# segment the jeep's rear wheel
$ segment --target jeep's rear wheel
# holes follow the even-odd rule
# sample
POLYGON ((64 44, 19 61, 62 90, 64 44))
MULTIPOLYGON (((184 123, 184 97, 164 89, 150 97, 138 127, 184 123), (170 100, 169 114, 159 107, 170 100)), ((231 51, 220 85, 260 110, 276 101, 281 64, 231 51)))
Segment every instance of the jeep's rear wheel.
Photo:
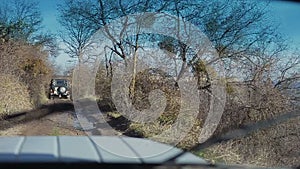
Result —
POLYGON ((55 99, 54 98, 54 96, 50 94, 49 94, 48 98, 51 100, 55 99))

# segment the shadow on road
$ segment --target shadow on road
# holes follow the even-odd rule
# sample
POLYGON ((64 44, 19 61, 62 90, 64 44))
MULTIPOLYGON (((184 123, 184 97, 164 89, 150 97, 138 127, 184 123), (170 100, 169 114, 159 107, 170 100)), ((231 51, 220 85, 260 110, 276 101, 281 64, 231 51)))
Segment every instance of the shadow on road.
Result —
POLYGON ((2 130, 10 128, 14 126, 15 125, 27 122, 31 122, 30 121, 39 119, 51 114, 58 113, 66 113, 70 111, 74 111, 74 107, 72 102, 68 101, 61 101, 59 102, 55 102, 40 106, 41 107, 28 111, 18 112, 12 113, 14 114, 4 116, 0 121, 0 130, 2 130))
MULTIPOLYGON (((49 115, 51 115, 74 112, 75 113, 72 115, 76 115, 74 107, 73 102, 65 100, 56 100, 41 106, 40 107, 33 110, 28 111, 16 112, 12 114, 8 115, 5 116, 0 119, 0 130, 3 130, 11 128, 17 125, 37 120, 39 120, 49 115)), ((142 137, 142 135, 141 134, 129 129, 129 124, 130 126, 131 121, 122 116, 115 118, 111 117, 106 113, 114 111, 116 110, 106 102, 98 102, 98 106, 101 111, 103 114, 107 123, 114 129, 123 133, 123 135, 134 137, 142 137)), ((82 104, 88 106, 88 103, 90 103, 90 100, 86 99, 82 99, 84 100, 80 100, 82 104)), ((81 128, 81 125, 76 127, 81 128)), ((66 121, 69 119, 65 119, 66 121)))

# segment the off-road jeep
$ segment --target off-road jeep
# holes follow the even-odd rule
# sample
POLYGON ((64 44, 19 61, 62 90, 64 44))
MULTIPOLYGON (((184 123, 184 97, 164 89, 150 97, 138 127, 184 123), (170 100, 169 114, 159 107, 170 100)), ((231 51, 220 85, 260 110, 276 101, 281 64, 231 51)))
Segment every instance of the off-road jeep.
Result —
POLYGON ((70 89, 70 84, 68 80, 66 79, 52 79, 50 85, 49 99, 54 99, 54 97, 65 98, 70 99, 70 94, 71 96, 70 89))

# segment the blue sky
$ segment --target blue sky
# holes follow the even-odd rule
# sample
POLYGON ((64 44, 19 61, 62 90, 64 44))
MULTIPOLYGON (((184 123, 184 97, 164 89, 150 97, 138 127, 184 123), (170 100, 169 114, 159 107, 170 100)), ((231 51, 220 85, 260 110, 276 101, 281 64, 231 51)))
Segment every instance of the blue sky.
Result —
POLYGON ((58 32, 60 26, 58 22, 57 21, 58 12, 57 9, 57 5, 62 2, 64 2, 61 0, 40 0, 39 4, 43 19, 43 23, 45 31, 49 31, 53 33, 57 33, 57 30, 58 32))
MULTIPOLYGON (((300 3, 287 2, 277 1, 275 0, 271 2, 270 8, 271 12, 271 16, 276 20, 281 23, 280 31, 288 36, 289 40, 291 41, 291 45, 298 46, 300 49, 300 3)), ((57 21, 58 12, 57 11, 57 4, 62 3, 62 0, 40 0, 39 3, 42 14, 43 19, 44 31, 49 32, 56 34, 61 27, 57 21)), ((60 63, 61 66, 67 66, 66 62, 69 58, 63 53, 55 59, 56 63, 60 63)))
MULTIPOLYGON (((294 41, 300 45, 300 3, 277 1, 275 0, 271 2, 271 11, 274 17, 275 18, 272 18, 277 20, 282 24, 280 30, 284 33, 291 37, 294 41)), ((49 31, 53 33, 56 33, 59 29, 60 26, 56 19, 58 14, 57 9, 57 4, 61 3, 63 1, 61 0, 40 0, 40 6, 42 13, 43 20, 43 24, 45 28, 45 31, 49 31)))
MULTIPOLYGON (((63 0, 40 0, 39 3, 40 8, 43 21, 44 32, 48 32, 57 35, 60 30, 62 29, 60 25, 57 20, 58 16, 57 5, 63 3, 63 0)), ((51 58, 51 61, 55 63, 55 65, 57 65, 64 69, 68 69, 68 67, 72 66, 68 60, 70 60, 70 56, 69 58, 68 55, 62 51, 59 51, 59 55, 55 58, 51 58)), ((59 43, 59 47, 63 49, 63 45, 60 41, 59 43)), ((32 0, 34 1, 36 0, 32 0)))
POLYGON ((291 2, 273 1, 271 4, 271 11, 274 17, 277 20, 281 23, 280 31, 288 36, 291 41, 293 41, 292 44, 299 47, 300 49, 300 3, 291 2))

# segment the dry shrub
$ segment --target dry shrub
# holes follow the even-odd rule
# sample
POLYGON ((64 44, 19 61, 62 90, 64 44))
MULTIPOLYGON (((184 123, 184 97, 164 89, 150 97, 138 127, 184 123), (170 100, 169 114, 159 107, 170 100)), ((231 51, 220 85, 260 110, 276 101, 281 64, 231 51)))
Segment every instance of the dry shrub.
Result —
MULTIPOLYGON (((130 122, 127 129, 124 130, 123 133, 129 136, 138 137, 144 137, 148 138, 159 134, 166 130, 171 128, 171 127, 177 119, 180 109, 180 90, 175 81, 173 77, 170 76, 164 72, 157 69, 149 69, 142 72, 139 72, 136 77, 135 90, 134 96, 132 100, 134 107, 138 110, 150 109, 150 103, 148 99, 150 92, 157 89, 162 91, 166 99, 166 106, 165 110, 161 114, 154 122, 147 123, 130 122)), ((95 84, 96 92, 97 97, 99 98, 98 103, 99 108, 103 112, 109 112, 116 111, 114 104, 111 97, 111 80, 110 76, 107 76, 106 71, 103 67, 100 67, 97 73, 95 84)), ((187 149, 198 143, 198 140, 201 127, 205 114, 204 112, 208 111, 209 105, 209 101, 210 97, 207 91, 201 90, 200 95, 201 101, 199 105, 199 109, 200 111, 199 116, 196 120, 195 123, 190 131, 187 131, 186 136, 177 146, 181 148, 187 149)), ((110 117, 110 119, 114 120, 114 117, 110 117)))
MULTIPOLYGON (((208 159, 214 160, 231 164, 247 164, 257 166, 279 167, 294 166, 299 165, 300 158, 299 156, 300 138, 299 119, 294 118, 281 124, 257 131, 250 135, 243 138, 236 139, 216 145, 205 150, 203 156, 208 159)), ((235 93, 229 96, 225 112, 224 113, 215 135, 220 135, 226 132, 242 126, 246 124, 254 124, 260 121, 275 118, 289 111, 290 109, 288 99, 277 90, 268 85, 253 86, 249 87, 248 85, 235 85, 235 93)))
POLYGON ((16 112, 26 110, 32 108, 32 103, 31 105, 30 100, 29 93, 26 86, 19 81, 18 81, 16 77, 13 76, 8 74, 0 74, 0 101, 1 99, 0 106, 0 118, 6 115, 16 112))
POLYGON ((116 110, 115 106, 112 100, 111 91, 111 78, 107 73, 106 69, 101 66, 100 66, 97 72, 95 80, 95 94, 97 98, 98 107, 99 107, 102 112, 111 112, 116 110))
POLYGON ((164 111, 159 117, 157 121, 161 124, 173 124, 175 121, 179 112, 180 108, 180 92, 179 88, 176 84, 175 80, 164 72, 157 69, 149 69, 144 71, 137 74, 135 88, 135 94, 133 98, 133 104, 138 110, 149 109, 150 107, 150 103, 148 99, 150 92, 156 90, 161 90, 164 94, 165 99, 166 97, 166 107, 164 111))
MULTIPOLYGON (((244 138, 234 139, 211 147, 196 153, 205 158, 215 161, 233 164, 246 164, 260 166, 292 166, 299 165, 299 152, 300 142, 299 119, 293 119, 284 123, 275 126, 260 130, 244 138)), ((218 136, 247 124, 255 123, 262 120, 271 119, 283 114, 289 110, 289 102, 287 98, 276 89, 267 84, 256 84, 232 83, 227 85, 227 101, 223 115, 214 136, 218 136)), ((167 107, 157 120, 153 122, 145 124, 131 122, 123 133, 129 136, 140 137, 150 137, 158 134, 170 128, 176 119, 180 109, 180 89, 175 85, 175 81, 162 72, 152 73, 156 70, 146 70, 148 71, 138 73, 136 79, 135 94, 133 100, 133 104, 137 110, 142 110, 150 107, 150 103, 148 99, 149 94, 152 90, 159 89, 163 91, 167 101, 167 107)), ((210 96, 208 91, 201 89, 200 94, 199 115, 194 125, 187 135, 177 146, 181 148, 188 149, 197 144, 200 132, 205 119, 209 110, 210 96)), ((98 79, 98 84, 102 84, 97 89, 101 98, 108 98, 108 102, 102 105, 112 104, 110 93, 110 79, 106 76, 105 70, 102 72, 104 79, 98 79)))
POLYGON ((199 144, 199 138, 201 130, 202 124, 203 126, 203 121, 201 119, 197 118, 194 123, 193 126, 190 131, 186 131, 189 133, 187 133, 185 138, 178 143, 177 147, 188 150, 192 147, 196 145, 198 142, 199 144))
POLYGON ((85 65, 80 65, 82 66, 76 66, 73 71, 72 80, 72 95, 73 99, 94 99, 92 98, 94 94, 93 92, 95 83, 91 77, 93 77, 93 73, 91 72, 90 68, 85 65))
POLYGON ((52 75, 52 69, 47 59, 47 53, 43 52, 40 46, 35 46, 21 42, 15 41, 8 41, 8 42, 0 44, 0 73, 5 74, 11 74, 15 77, 22 83, 28 87, 29 93, 29 97, 33 105, 37 107, 47 101, 46 96, 45 87, 47 86, 52 75))
POLYGON ((296 118, 288 121, 279 125, 258 131, 246 137, 239 139, 235 139, 224 143, 218 144, 205 150, 202 156, 207 159, 212 160, 219 162, 224 162, 227 164, 240 164, 257 166, 274 167, 292 167, 299 166, 300 156, 299 158, 300 140, 300 131, 299 127, 300 123, 300 118, 296 118))
MULTIPOLYGON (((147 109, 150 107, 150 103, 148 99, 149 93, 154 90, 158 89, 163 91, 167 101, 167 105, 165 110, 155 123, 145 125, 137 123, 132 123, 130 128, 127 130, 135 130, 141 133, 145 136, 150 136, 154 134, 158 133, 167 126, 168 126, 174 122, 179 111, 180 94, 178 88, 179 87, 175 87, 175 81, 166 78, 166 75, 159 71, 156 75, 158 76, 152 76, 149 72, 152 70, 147 70, 137 74, 135 88, 135 94, 132 100, 132 102, 136 109, 139 110, 147 109), (162 124, 166 124, 163 128, 162 124)), ((115 107, 111 97, 111 77, 107 75, 107 71, 102 67, 100 67, 97 73, 95 84, 95 91, 98 98, 99 98, 98 105, 102 111, 114 111, 115 107)))
POLYGON ((148 69, 141 72, 139 72, 136 77, 135 90, 134 96, 132 102, 136 109, 141 110, 150 108, 149 96, 150 92, 156 90, 161 90, 164 94, 165 99, 166 97, 166 106, 164 110, 156 120, 150 123, 145 124, 134 122, 129 126, 129 130, 133 130, 138 132, 144 137, 151 137, 157 135, 170 128, 175 121, 179 112, 180 108, 180 92, 174 80, 164 72, 157 69, 148 69))
POLYGON ((100 66, 96 75, 95 82, 95 93, 97 97, 101 100, 104 100, 111 99, 111 78, 108 74, 107 76, 106 68, 105 70, 102 66, 100 66))
POLYGON ((19 76, 25 72, 21 70, 19 66, 24 60, 21 55, 16 55, 16 51, 20 48, 21 44, 12 42, 13 41, 8 41, 10 42, 0 44, 0 72, 3 73, 8 73, 16 75, 17 77, 21 77, 19 76))
POLYGON ((47 100, 46 90, 48 90, 49 84, 52 74, 52 69, 50 65, 47 60, 47 54, 42 51, 41 51, 39 47, 37 47, 29 45, 24 45, 23 47, 18 50, 16 54, 22 56, 24 60, 19 66, 22 71, 24 71, 23 75, 21 75, 21 80, 25 83, 26 83, 29 89, 30 93, 31 102, 33 103, 35 107, 37 107, 45 103, 47 100))
MULTIPOLYGON (((130 122, 127 129, 122 132, 126 135, 136 137, 143 137, 148 138, 153 136, 158 135, 167 130, 171 128, 171 127, 177 119, 180 109, 180 91, 173 77, 169 76, 165 73, 157 69, 149 69, 142 72, 139 72, 136 77, 135 90, 134 96, 132 100, 134 107, 138 110, 142 110, 150 108, 149 96, 150 92, 157 89, 162 91, 166 99, 166 106, 164 110, 156 120, 148 123, 130 122)), ((110 77, 107 77, 105 69, 99 69, 96 80, 96 93, 100 99, 98 104, 99 108, 103 111, 115 111, 115 108, 111 99, 110 90, 110 77)), ((195 123, 191 130, 192 131, 187 131, 187 137, 182 140, 177 146, 186 149, 197 143, 198 139, 198 135, 200 132, 200 126, 201 120, 197 118, 195 123)), ((204 111, 207 102, 201 102, 203 103, 201 110, 204 111)), ((203 100, 208 98, 203 96, 203 100)), ((114 119, 112 116, 110 119, 114 119)))
POLYGON ((219 135, 230 130, 238 128, 244 125, 253 123, 273 118, 286 112, 290 110, 289 107, 289 102, 287 98, 276 89, 271 86, 265 85, 255 86, 247 84, 241 83, 234 84, 230 84, 232 89, 231 94, 227 94, 227 99, 225 109, 223 115, 216 131, 214 135, 219 135))

